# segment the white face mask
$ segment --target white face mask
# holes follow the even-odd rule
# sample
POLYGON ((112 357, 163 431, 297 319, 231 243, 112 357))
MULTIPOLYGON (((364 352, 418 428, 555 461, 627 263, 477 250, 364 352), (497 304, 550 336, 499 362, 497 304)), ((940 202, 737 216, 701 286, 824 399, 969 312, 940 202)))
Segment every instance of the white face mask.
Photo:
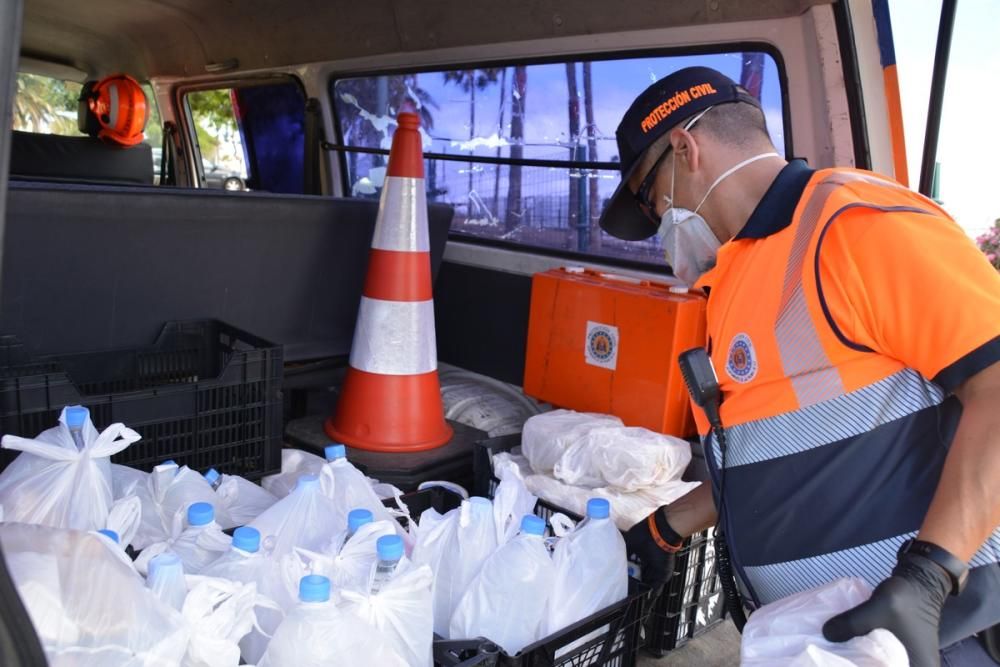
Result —
POLYGON ((678 207, 672 205, 674 193, 674 176, 676 168, 676 152, 673 158, 673 165, 671 175, 671 193, 669 197, 664 196, 668 206, 661 219, 658 235, 665 250, 666 260, 671 266, 676 277, 689 286, 693 286, 701 276, 715 266, 717 252, 721 244, 716 236, 702 216, 698 212, 713 190, 726 178, 740 169, 756 161, 770 157, 779 157, 776 152, 768 152, 751 157, 737 164, 721 174, 711 185, 694 211, 678 207))

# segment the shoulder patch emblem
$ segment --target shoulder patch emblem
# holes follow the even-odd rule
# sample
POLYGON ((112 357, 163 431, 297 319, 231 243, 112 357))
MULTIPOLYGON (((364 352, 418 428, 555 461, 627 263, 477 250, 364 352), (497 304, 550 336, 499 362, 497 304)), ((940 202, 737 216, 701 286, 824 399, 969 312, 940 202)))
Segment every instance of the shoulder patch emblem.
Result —
POLYGON ((741 383, 747 383, 753 380, 756 376, 758 368, 755 349, 749 336, 744 333, 739 333, 733 338, 729 348, 726 366, 727 374, 735 381, 741 383))

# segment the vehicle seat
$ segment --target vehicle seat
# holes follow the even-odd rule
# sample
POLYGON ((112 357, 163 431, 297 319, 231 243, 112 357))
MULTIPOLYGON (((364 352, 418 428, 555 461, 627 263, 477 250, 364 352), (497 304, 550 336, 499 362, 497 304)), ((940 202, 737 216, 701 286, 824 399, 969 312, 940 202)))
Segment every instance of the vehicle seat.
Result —
POLYGON ((149 185, 153 184, 153 167, 151 146, 144 144, 124 148, 106 143, 99 139, 85 136, 73 137, 12 131, 10 166, 10 176, 15 179, 94 183, 149 185))

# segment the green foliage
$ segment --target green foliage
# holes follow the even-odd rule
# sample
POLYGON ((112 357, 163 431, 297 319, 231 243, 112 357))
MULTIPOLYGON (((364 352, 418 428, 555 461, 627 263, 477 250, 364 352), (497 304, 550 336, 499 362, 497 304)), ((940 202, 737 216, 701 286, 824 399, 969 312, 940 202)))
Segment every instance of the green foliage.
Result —
POLYGON ((71 136, 79 134, 76 118, 77 114, 77 100, 82 88, 80 84, 37 75, 18 73, 17 78, 14 105, 14 129, 32 132, 41 132, 71 136))
POLYGON ((193 118, 202 156, 213 160, 217 159, 218 149, 225 136, 233 136, 238 132, 229 89, 219 89, 189 93, 186 97, 193 118))

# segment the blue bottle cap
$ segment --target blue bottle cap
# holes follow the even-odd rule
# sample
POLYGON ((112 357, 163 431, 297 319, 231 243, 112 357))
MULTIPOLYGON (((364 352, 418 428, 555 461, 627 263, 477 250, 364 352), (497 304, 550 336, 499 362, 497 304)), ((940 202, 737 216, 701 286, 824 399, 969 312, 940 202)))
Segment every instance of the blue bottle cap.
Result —
POLYGON ((214 508, 210 503, 204 502, 199 502, 191 505, 188 509, 187 517, 190 526, 201 526, 211 523, 214 519, 214 508))
POLYGON ((119 545, 120 541, 119 535, 115 531, 108 529, 102 529, 97 532, 108 537, 112 540, 119 545))
POLYGON ((243 526, 236 529, 233 534, 232 547, 251 553, 259 552, 261 536, 258 530, 249 526, 243 526))
POLYGON ((610 517, 610 504, 608 500, 603 498, 590 498, 587 503, 587 517, 595 519, 605 519, 610 517))
POLYGON ((523 533, 540 536, 544 535, 546 523, 544 520, 534 515, 526 515, 522 518, 520 530, 523 533))
POLYGON ((404 546, 402 538, 398 535, 387 535, 379 538, 376 543, 377 556, 380 560, 387 561, 395 561, 401 559, 404 553, 404 546))
POLYGON ((346 458, 346 447, 342 444, 333 443, 325 447, 324 454, 327 461, 331 461, 342 458, 346 458))
POLYGON ((65 409, 65 417, 66 425, 70 428, 82 428, 89 416, 89 411, 87 408, 79 406, 72 406, 65 409))
POLYGON ((211 485, 214 485, 221 475, 216 469, 210 468, 204 475, 205 480, 211 485))
POLYGON ((299 589, 299 599, 303 602, 324 602, 328 601, 330 597, 331 587, 330 581, 327 577, 319 575, 308 575, 301 578, 299 589))
POLYGON ((319 476, 314 474, 306 474, 300 476, 297 480, 295 490, 313 488, 318 488, 319 484, 319 476))
POLYGON ((174 466, 178 465, 173 459, 169 459, 164 461, 159 465, 174 465, 174 466))
POLYGON ((374 521, 373 513, 367 509, 359 508, 350 511, 348 515, 348 529, 351 534, 355 533, 361 526, 370 523, 374 521))
POLYGON ((152 578, 160 573, 165 573, 171 570, 177 570, 183 572, 183 566, 180 557, 174 552, 167 551, 160 554, 151 559, 148 565, 148 578, 152 578))

